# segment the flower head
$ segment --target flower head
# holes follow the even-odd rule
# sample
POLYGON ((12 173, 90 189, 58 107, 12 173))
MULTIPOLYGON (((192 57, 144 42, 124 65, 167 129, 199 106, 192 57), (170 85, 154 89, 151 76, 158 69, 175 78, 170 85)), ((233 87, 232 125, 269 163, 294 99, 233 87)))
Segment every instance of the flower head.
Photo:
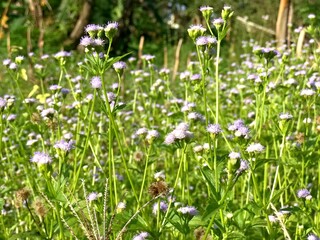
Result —
POLYGON ((113 39, 113 38, 118 31, 119 24, 116 22, 109 22, 105 27, 104 29, 105 35, 109 40, 113 39))
POLYGON ((197 38, 201 36, 206 32, 206 28, 205 28, 201 25, 191 25, 188 30, 187 29, 189 35, 194 42, 195 42, 197 38))
POLYGON ((167 203, 166 203, 162 201, 158 202, 160 203, 155 203, 153 206, 153 211, 152 211, 155 216, 160 209, 160 212, 166 212, 168 208, 168 207, 167 203))
POLYGON ((184 207, 180 207, 177 211, 183 214, 183 215, 187 215, 194 216, 198 214, 198 210, 193 206, 188 206, 184 207))
POLYGON ((207 131, 212 134, 216 135, 222 132, 222 130, 219 124, 209 124, 207 128, 207 131))
POLYGON ((307 189, 300 189, 299 191, 298 189, 297 196, 299 198, 301 198, 308 199, 308 200, 312 198, 311 194, 310 193, 307 189))
POLYGON ((118 74, 122 74, 125 68, 127 67, 125 62, 121 61, 119 61, 113 64, 113 67, 118 74))
POLYGON ((69 152, 72 148, 73 150, 74 146, 75 142, 72 140, 67 141, 63 139, 64 140, 57 141, 54 145, 55 148, 58 149, 63 150, 61 151, 69 152))
POLYGON ((5 99, 1 97, 0 98, 0 111, 4 110, 7 104, 7 103, 6 99, 5 99))
POLYGON ((81 38, 80 41, 80 45, 85 46, 83 47, 87 47, 93 44, 93 40, 88 36, 85 36, 81 38))
POLYGON ((95 192, 90 193, 87 197, 87 200, 90 202, 96 200, 98 198, 98 194, 95 192))
POLYGON ((47 153, 43 152, 35 152, 31 159, 29 160, 32 162, 39 164, 47 164, 52 162, 52 158, 47 153))
POLYGON ((252 143, 247 147, 246 151, 249 153, 259 153, 263 151, 264 151, 264 146, 263 146, 259 143, 252 143))
POLYGON ((92 76, 91 83, 91 87, 94 89, 100 89, 102 87, 102 83, 100 77, 96 76, 94 76, 93 78, 92 76))
POLYGON ((200 10, 202 13, 202 14, 206 21, 207 21, 209 20, 211 15, 213 12, 213 8, 209 6, 202 6, 201 5, 200 10))

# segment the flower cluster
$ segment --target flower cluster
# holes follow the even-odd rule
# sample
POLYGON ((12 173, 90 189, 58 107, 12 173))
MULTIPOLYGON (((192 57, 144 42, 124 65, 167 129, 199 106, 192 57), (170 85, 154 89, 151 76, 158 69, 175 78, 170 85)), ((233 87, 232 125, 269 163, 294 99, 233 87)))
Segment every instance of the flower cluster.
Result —
POLYGON ((59 149, 65 152, 69 152, 70 150, 74 148, 75 141, 71 140, 67 141, 63 139, 59 141, 58 141, 54 144, 54 148, 59 149))
POLYGON ((85 32, 89 35, 87 36, 83 36, 80 41, 80 45, 85 46, 83 47, 96 46, 104 46, 105 42, 104 37, 106 37, 109 41, 113 41, 112 40, 118 31, 118 26, 120 25, 116 22, 109 22, 107 25, 103 26, 92 24, 87 25, 85 29, 85 32))
POLYGON ((47 153, 43 152, 35 152, 31 159, 29 160, 32 162, 39 164, 48 164, 52 162, 52 158, 47 153))
POLYGON ((233 132, 236 137, 242 137, 246 139, 249 139, 249 132, 250 134, 249 128, 245 125, 243 120, 241 119, 237 119, 239 120, 235 120, 233 123, 228 126, 228 130, 233 132))
POLYGON ((299 191, 298 189, 297 196, 298 198, 302 198, 308 200, 310 200, 312 197, 310 191, 306 189, 300 189, 299 191))
POLYGON ((263 146, 259 143, 252 143, 247 147, 246 151, 249 153, 262 153, 260 152, 264 151, 264 146, 263 146))
POLYGON ((180 207, 177 211, 184 215, 186 215, 193 216, 198 215, 199 212, 198 211, 194 206, 188 206, 184 207, 180 207))
POLYGON ((167 145, 170 145, 176 142, 184 140, 188 140, 192 138, 193 137, 193 133, 189 131, 189 125, 186 123, 183 122, 179 124, 173 131, 166 135, 164 143, 167 145))

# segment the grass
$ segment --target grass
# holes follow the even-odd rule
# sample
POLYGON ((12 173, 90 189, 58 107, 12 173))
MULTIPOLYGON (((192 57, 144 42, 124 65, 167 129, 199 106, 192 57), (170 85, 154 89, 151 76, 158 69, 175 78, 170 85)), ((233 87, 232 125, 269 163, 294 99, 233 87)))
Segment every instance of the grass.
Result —
MULTIPOLYGON (((266 43, 267 47, 259 46, 253 41, 244 41, 240 64, 221 59, 221 44, 227 32, 232 11, 225 7, 222 12, 223 21, 216 21, 212 24, 206 14, 207 29, 197 26, 188 30, 196 52, 187 66, 173 80, 170 69, 162 69, 154 65, 155 56, 143 54, 141 68, 136 59, 131 58, 125 63, 121 61, 127 55, 112 57, 108 55, 118 27, 110 25, 103 40, 107 47, 87 45, 85 54, 79 55, 61 52, 46 57, 40 56, 15 57, 3 61, 5 73, 1 83, 3 94, 0 99, 0 148, 2 172, 0 238, 5 239, 316 239, 320 236, 319 201, 320 170, 319 153, 319 91, 320 83, 319 50, 314 42, 306 44, 302 57, 296 57, 294 48, 275 51, 272 43, 266 43)), ((96 38, 97 31, 91 34, 91 40, 96 38)))

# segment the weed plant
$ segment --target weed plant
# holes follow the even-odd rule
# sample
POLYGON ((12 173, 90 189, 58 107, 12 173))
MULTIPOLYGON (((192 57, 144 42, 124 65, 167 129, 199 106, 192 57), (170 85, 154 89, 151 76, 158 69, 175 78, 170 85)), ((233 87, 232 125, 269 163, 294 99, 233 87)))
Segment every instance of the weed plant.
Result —
POLYGON ((320 67, 320 53, 316 35, 320 28, 312 25, 307 29, 313 39, 305 44, 301 57, 295 56, 295 44, 275 51, 274 42, 259 47, 254 41, 243 42, 240 63, 228 63, 227 69, 220 69, 221 57, 221 43, 225 38, 233 11, 227 6, 223 8, 220 18, 211 20, 213 9, 207 6, 200 8, 207 26, 193 25, 188 30, 196 52, 180 76, 173 80, 170 70, 154 65, 154 55, 144 54, 140 60, 131 56, 124 63, 124 56, 111 57, 109 53, 118 30, 118 23, 112 22, 104 26, 88 25, 80 44, 85 49, 81 59, 73 53, 62 51, 52 55, 34 56, 16 56, 2 60, 7 73, 1 83, 3 94, 0 98, 1 207, 0 239, 206 239, 319 239, 320 233, 320 174, 319 147, 320 115, 319 111, 320 67))

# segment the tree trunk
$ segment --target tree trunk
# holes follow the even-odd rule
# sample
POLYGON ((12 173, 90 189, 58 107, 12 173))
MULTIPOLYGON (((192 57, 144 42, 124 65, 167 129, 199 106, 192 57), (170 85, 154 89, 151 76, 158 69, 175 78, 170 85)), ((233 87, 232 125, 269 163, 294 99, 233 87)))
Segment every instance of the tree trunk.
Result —
POLYGON ((80 38, 84 33, 84 29, 85 27, 88 23, 92 6, 93 5, 92 0, 85 0, 83 4, 82 8, 77 21, 74 28, 69 36, 69 38, 64 41, 64 45, 67 46, 74 44, 76 41, 80 39, 80 38))
POLYGON ((276 36, 277 46, 278 48, 284 45, 285 44, 290 45, 290 38, 288 29, 288 25, 291 23, 292 19, 292 5, 291 0, 280 0, 280 2, 276 26, 276 36))

